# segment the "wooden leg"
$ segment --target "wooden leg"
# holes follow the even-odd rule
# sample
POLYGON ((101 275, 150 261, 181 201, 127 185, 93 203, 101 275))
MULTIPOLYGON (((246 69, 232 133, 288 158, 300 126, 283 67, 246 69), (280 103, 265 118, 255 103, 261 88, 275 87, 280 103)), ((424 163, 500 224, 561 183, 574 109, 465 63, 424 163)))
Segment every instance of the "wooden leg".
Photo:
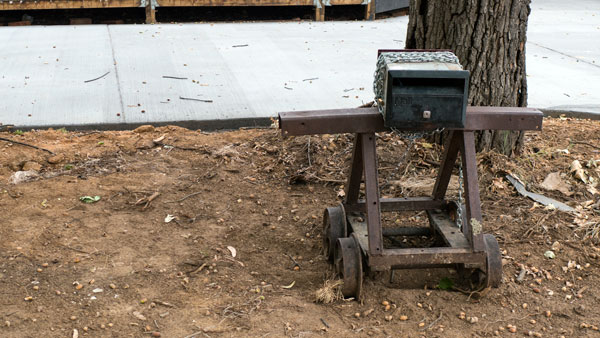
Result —
POLYGON ((315 7, 315 21, 324 21, 325 19, 325 7, 321 1, 319 0, 318 0, 319 2, 318 6, 315 7))
POLYGON ((480 196, 478 184, 477 165, 475 146, 474 131, 463 131, 461 137, 460 151, 461 153, 464 179, 464 189, 465 191, 467 224, 463 224, 463 232, 467 238, 472 243, 474 251, 484 251, 483 235, 481 227, 482 219, 480 200, 480 196))
POLYGON ((365 199, 367 214, 367 222, 369 250, 369 255, 381 255, 383 251, 383 242, 381 222, 381 213, 379 193, 377 167, 376 144, 376 138, 374 133, 360 134, 362 146, 362 152, 365 183, 365 199))
POLYGON ((376 13, 375 12, 375 1, 377 0, 370 0, 366 6, 365 11, 365 20, 374 20, 375 18, 376 13))
POLYGON ((347 183, 345 191, 346 195, 345 204, 357 204, 363 173, 363 164, 362 149, 361 134, 355 134, 350 174, 347 183))
POLYGON ((145 8, 146 20, 146 24, 151 24, 156 23, 155 10, 153 2, 153 0, 147 0, 147 3, 145 8))

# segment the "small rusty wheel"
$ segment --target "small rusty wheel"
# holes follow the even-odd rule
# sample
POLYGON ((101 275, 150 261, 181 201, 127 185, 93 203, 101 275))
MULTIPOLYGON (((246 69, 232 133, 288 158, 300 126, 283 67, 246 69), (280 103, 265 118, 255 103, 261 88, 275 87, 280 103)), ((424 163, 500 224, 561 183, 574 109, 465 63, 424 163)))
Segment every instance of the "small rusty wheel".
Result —
POLYGON ((490 234, 484 234, 483 237, 486 260, 485 266, 478 268, 469 268, 465 267, 465 264, 457 264, 457 271, 459 276, 464 280, 470 282, 471 288, 480 289, 491 287, 496 288, 500 286, 502 279, 502 264, 501 255, 498 243, 494 236, 490 234))
POLYGON ((345 298, 353 297, 359 301, 361 295, 363 278, 362 261, 362 255, 358 241, 353 233, 350 237, 339 238, 336 246, 334 262, 336 270, 343 280, 342 293, 345 298))
POLYGON ((486 266, 485 277, 483 285, 486 287, 492 287, 496 288, 499 287, 502 281, 502 262, 500 250, 498 242, 492 234, 484 234, 483 239, 485 248, 486 258, 486 266))
POLYGON ((337 240, 347 236, 347 228, 345 211, 341 204, 335 207, 329 207, 325 209, 323 219, 323 232, 322 236, 324 252, 330 262, 334 262, 334 252, 337 240))

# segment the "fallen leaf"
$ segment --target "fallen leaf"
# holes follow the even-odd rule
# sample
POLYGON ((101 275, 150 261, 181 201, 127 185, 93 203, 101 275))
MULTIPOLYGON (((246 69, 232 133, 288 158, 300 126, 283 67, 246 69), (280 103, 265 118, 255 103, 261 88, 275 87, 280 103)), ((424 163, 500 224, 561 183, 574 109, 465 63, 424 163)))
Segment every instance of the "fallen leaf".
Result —
POLYGON ((582 169, 582 166, 579 160, 574 160, 570 165, 570 171, 573 172, 578 171, 576 170, 582 169))
POLYGON ((575 171, 574 176, 576 178, 582 181, 582 182, 587 184, 588 182, 588 177, 584 170, 583 169, 579 169, 575 171))
POLYGON ((145 321, 146 319, 146 317, 139 312, 137 311, 135 311, 131 314, 135 317, 140 320, 145 321))
POLYGON ((590 200, 586 201, 581 203, 581 205, 585 208, 589 208, 593 203, 594 205, 594 200, 590 200))
POLYGON ((286 289, 290 289, 295 285, 295 281, 292 282, 292 283, 286 286, 282 286, 281 288, 286 289))
POLYGON ((99 196, 83 196, 79 198, 82 202, 87 203, 94 203, 100 200, 102 198, 99 196))
POLYGON ((568 196, 574 195, 570 190, 570 185, 562 180, 559 172, 554 172, 550 174, 549 173, 540 186, 544 189, 549 191, 556 190, 568 196))
POLYGON ((583 168, 579 160, 575 160, 571 163, 570 168, 570 170, 574 177, 580 180, 584 183, 588 183, 587 175, 583 169, 583 168))
POLYGON ((451 290, 454 286, 454 282, 450 279, 447 277, 445 277, 441 279, 437 287, 441 290, 451 290))
POLYGON ((492 180, 492 189, 493 191, 498 190, 496 189, 502 190, 506 189, 506 186, 502 179, 503 178, 495 178, 493 179, 492 180))
POLYGON ((237 254, 237 252, 235 248, 231 246, 227 246, 227 248, 231 253, 232 257, 234 257, 235 258, 237 254))
POLYGON ((365 310, 362 314, 362 317, 366 317, 370 315, 373 311, 374 313, 374 309, 370 308, 372 309, 365 310))

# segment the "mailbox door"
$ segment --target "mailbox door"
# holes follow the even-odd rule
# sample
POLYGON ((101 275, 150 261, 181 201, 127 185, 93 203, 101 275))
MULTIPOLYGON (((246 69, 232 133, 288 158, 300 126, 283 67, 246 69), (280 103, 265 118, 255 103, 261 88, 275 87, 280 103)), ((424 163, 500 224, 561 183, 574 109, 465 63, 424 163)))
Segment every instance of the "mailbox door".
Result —
POLYGON ((410 71, 402 70, 400 71, 390 71, 388 77, 388 88, 384 118, 386 126, 402 129, 412 129, 463 128, 465 119, 468 94, 468 85, 469 71, 410 71))

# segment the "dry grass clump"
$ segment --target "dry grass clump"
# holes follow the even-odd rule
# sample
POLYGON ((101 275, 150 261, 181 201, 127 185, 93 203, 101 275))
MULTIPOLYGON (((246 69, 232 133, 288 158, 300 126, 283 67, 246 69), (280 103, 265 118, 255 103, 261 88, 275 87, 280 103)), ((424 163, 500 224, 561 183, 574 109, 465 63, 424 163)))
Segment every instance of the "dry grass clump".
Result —
POLYGON ((343 299, 342 290, 343 280, 326 280, 322 288, 318 289, 315 293, 317 303, 322 303, 326 304, 331 303, 340 299, 343 299))

